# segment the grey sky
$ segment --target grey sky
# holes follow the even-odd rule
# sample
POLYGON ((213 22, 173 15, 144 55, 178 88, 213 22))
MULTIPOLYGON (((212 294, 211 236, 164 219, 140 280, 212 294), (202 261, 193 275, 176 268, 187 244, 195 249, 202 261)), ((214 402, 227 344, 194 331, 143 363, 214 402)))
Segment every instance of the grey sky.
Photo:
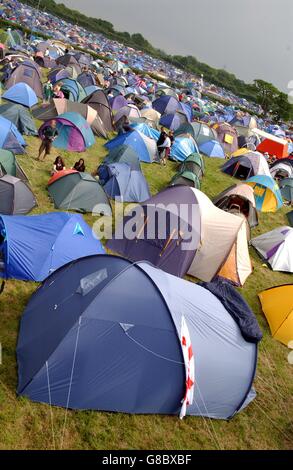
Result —
POLYGON ((271 82, 287 93, 287 84, 293 77, 292 61, 293 57, 293 0, 81 0, 62 0, 63 3, 90 16, 104 19, 113 23, 115 29, 120 31, 139 32, 155 46, 160 48, 171 54, 193 55, 199 60, 217 68, 224 68, 245 81, 250 82, 257 77, 271 82))

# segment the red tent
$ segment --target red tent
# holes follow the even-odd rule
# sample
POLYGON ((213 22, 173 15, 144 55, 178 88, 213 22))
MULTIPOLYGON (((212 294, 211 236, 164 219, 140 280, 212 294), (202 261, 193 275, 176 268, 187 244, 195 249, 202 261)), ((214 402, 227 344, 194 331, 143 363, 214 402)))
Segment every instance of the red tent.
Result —
POLYGON ((279 142, 275 140, 268 139, 264 139, 257 147, 257 151, 264 153, 266 152, 270 155, 274 155, 279 159, 285 158, 288 157, 288 143, 284 141, 285 142, 279 142))

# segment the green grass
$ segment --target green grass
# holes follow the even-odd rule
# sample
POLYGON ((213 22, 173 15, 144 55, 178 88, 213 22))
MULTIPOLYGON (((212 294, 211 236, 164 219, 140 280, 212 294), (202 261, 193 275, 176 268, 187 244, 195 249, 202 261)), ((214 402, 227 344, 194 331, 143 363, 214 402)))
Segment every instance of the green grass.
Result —
MULTIPOLYGON (((252 249, 250 249, 254 270, 241 292, 256 315, 264 335, 259 350, 259 358, 255 386, 258 396, 248 407, 229 422, 210 420, 194 417, 188 417, 181 421, 177 417, 161 416, 138 416, 112 413, 68 411, 56 407, 51 409, 46 405, 38 404, 16 396, 17 378, 17 367, 15 354, 19 324, 22 313, 31 295, 36 290, 37 284, 9 280, 0 299, 0 339, 2 346, 3 363, 0 367, 0 449, 125 449, 291 449, 293 444, 292 411, 292 397, 293 387, 292 374, 293 368, 287 361, 288 349, 271 337, 267 323, 261 311, 257 296, 260 290, 273 286, 292 282, 292 276, 272 271, 266 267, 252 249), (63 432, 66 416, 66 426, 63 432)), ((35 161, 39 143, 38 138, 28 138, 28 154, 17 158, 28 175, 39 204, 34 213, 48 212, 54 210, 47 193, 46 187, 53 161, 57 154, 56 150, 44 163, 35 161)), ((221 162, 216 159, 205 159, 206 172, 201 189, 211 198, 233 183, 233 180, 220 172, 219 167, 221 162)), ((155 164, 150 165, 144 164, 143 169, 153 195, 165 187, 175 173, 178 164, 169 161, 165 168, 155 164)), ((285 213, 289 210, 284 208, 276 213, 260 215, 260 225, 252 232, 253 237, 278 226, 287 224, 285 213)), ((93 171, 102 160, 106 153, 101 139, 97 139, 97 143, 83 154, 89 172, 93 171)), ((62 152, 67 167, 73 165, 80 155, 66 152, 62 152)), ((85 215, 87 222, 91 225, 95 219, 90 215, 85 215)))

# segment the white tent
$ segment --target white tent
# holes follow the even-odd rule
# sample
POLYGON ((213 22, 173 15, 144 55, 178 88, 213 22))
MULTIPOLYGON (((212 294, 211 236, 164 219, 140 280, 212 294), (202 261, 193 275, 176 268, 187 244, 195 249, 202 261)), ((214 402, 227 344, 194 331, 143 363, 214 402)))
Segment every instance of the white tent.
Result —
POLYGON ((287 226, 283 226, 262 235, 251 240, 251 244, 264 259, 270 264, 271 268, 275 271, 293 272, 293 228, 287 226))

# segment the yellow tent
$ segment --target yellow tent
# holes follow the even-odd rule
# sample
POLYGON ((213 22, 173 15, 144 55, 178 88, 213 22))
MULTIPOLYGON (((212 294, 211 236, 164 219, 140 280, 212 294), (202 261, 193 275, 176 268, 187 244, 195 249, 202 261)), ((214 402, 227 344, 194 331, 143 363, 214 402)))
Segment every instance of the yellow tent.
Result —
POLYGON ((262 309, 267 319, 273 337, 287 346, 289 342, 293 340, 293 285, 285 285, 271 288, 259 293, 259 297, 262 307, 262 309))
POLYGON ((247 153, 249 153, 249 149, 245 148, 241 148, 231 154, 231 157, 236 157, 241 156, 247 153))

